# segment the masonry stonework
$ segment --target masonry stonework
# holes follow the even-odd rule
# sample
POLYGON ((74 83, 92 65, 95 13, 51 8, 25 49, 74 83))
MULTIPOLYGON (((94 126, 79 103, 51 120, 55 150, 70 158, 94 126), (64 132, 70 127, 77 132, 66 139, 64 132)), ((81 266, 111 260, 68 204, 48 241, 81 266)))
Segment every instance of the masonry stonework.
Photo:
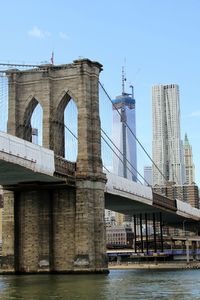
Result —
POLYGON ((2 230, 2 256, 4 259, 2 260, 1 267, 2 269, 6 269, 9 272, 14 272, 15 270, 14 257, 15 253, 14 236, 14 231, 15 227, 14 220, 14 193, 9 191, 4 191, 4 207, 3 211, 2 230))
POLYGON ((44 65, 34 69, 25 71, 9 70, 7 74, 9 81, 9 106, 8 133, 29 141, 32 139, 31 117, 36 106, 40 103, 43 110, 43 146, 52 150, 59 157, 64 158, 65 152, 64 125, 64 111, 71 98, 75 101, 78 111, 78 155, 76 164, 75 187, 67 185, 46 187, 42 182, 36 184, 32 183, 32 187, 27 189, 23 183, 11 189, 15 192, 7 192, 4 197, 5 201, 3 227, 4 225, 3 252, 4 257, 14 258, 9 266, 5 264, 4 268, 11 269, 15 272, 31 273, 46 272, 107 272, 104 217, 104 198, 105 176, 102 171, 100 122, 99 113, 99 95, 98 86, 99 74, 102 68, 101 64, 85 59, 75 61, 71 64, 58 66, 50 65, 44 65))

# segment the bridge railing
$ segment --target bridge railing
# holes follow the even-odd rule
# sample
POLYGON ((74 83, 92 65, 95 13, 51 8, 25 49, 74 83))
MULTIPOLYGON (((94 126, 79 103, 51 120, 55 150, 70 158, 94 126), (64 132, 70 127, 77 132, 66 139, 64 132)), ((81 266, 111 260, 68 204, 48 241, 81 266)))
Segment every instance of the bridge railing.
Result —
POLYGON ((182 201, 178 199, 176 199, 177 210, 182 213, 184 214, 184 213, 192 215, 192 216, 197 218, 198 220, 200 217, 200 210, 194 207, 193 207, 188 203, 182 201))
POLYGON ((153 205, 158 207, 161 208, 169 209, 170 210, 176 212, 177 210, 176 200, 171 199, 163 195, 155 193, 154 191, 153 194, 153 205))
POLYGON ((74 185, 75 179, 76 163, 68 161, 62 157, 55 155, 54 154, 55 164, 55 174, 58 176, 65 177, 69 178, 72 182, 74 185))
POLYGON ((35 171, 35 172, 39 172, 47 174, 51 176, 53 175, 55 169, 54 162, 54 152, 49 149, 42 148, 41 146, 32 143, 21 139, 15 136, 0 131, 0 155, 1 159, 6 160, 13 163, 18 163, 25 167, 29 168, 35 171))

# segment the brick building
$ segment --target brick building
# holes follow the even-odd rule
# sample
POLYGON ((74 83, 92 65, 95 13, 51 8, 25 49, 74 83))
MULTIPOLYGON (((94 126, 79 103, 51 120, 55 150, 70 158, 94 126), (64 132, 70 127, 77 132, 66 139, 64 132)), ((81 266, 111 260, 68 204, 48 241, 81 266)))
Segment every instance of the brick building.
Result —
POLYGON ((198 186, 194 184, 188 185, 176 185, 170 184, 172 185, 162 186, 155 186, 153 189, 154 192, 164 195, 172 199, 178 199, 191 205, 191 206, 199 209, 199 195, 198 186))
POLYGON ((115 225, 113 226, 107 226, 106 231, 106 241, 107 247, 125 247, 132 248, 133 246, 134 232, 133 234, 132 228, 128 226, 119 225, 115 225))

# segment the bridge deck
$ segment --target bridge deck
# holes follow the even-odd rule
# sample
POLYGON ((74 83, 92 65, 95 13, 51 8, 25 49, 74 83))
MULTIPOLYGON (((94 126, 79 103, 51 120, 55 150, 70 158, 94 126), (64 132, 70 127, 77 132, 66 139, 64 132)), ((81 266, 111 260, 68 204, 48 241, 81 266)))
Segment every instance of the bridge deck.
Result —
POLYGON ((107 176, 108 180, 105 192, 105 204, 106 208, 123 214, 132 215, 136 215, 141 214, 148 213, 150 218, 151 218, 150 214, 154 213, 158 213, 162 212, 163 221, 169 225, 178 224, 182 225, 184 220, 199 221, 200 219, 200 210, 192 207, 190 205, 179 200, 173 200, 158 194, 152 192, 151 187, 147 187, 120 177, 116 175, 108 173, 107 176))
POLYGON ((75 184, 75 164, 69 162, 60 157, 54 155, 54 152, 50 150, 21 139, 3 132, 0 132, 0 185, 6 186, 9 189, 15 189, 17 185, 22 184, 26 185, 35 183, 36 185, 44 183, 44 184, 51 183, 63 183, 73 185, 75 184))
MULTIPOLYGON (((67 161, 63 158, 54 155, 54 152, 50 150, 23 140, 0 131, 0 183, 4 188, 13 190, 22 185, 27 186, 43 186, 44 188, 48 185, 52 187, 56 185, 61 186, 75 186, 75 164, 67 161)), ((177 200, 174 201, 164 196, 153 193, 151 188, 109 173, 107 176, 107 183, 105 189, 105 205, 108 209, 125 214, 132 215, 143 213, 155 213, 162 212, 163 216, 163 221, 169 224, 179 223, 182 224, 185 219, 196 221, 200 221, 200 211, 181 201, 177 200)))

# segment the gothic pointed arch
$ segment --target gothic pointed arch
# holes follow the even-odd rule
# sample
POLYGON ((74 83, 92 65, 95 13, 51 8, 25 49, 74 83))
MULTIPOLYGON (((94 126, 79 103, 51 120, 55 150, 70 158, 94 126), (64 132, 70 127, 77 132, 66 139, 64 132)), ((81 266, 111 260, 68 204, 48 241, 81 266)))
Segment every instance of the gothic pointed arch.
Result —
POLYGON ((77 106, 78 104, 78 102, 75 95, 68 89, 67 89, 65 90, 64 90, 60 93, 56 103, 56 110, 57 112, 60 111, 64 110, 71 99, 73 99, 73 100, 76 104, 77 106))
POLYGON ((77 161, 78 149, 78 109, 75 101, 71 98, 66 107, 64 112, 64 116, 65 136, 65 159, 66 159, 73 162, 77 161))
MULTIPOLYGON (((33 113, 35 109, 40 103, 34 96, 29 96, 25 104, 23 118, 22 117, 23 122, 20 129, 21 130, 20 135, 23 139, 30 141, 32 141, 32 131, 31 120, 33 113)), ((42 127, 42 124, 41 125, 42 127)))
POLYGON ((68 90, 64 90, 60 94, 58 98, 56 107, 54 111, 53 117, 53 121, 54 125, 53 127, 54 135, 53 133, 54 141, 53 140, 54 147, 53 149, 55 153, 56 154, 60 156, 65 157, 66 148, 65 141, 66 135, 65 116, 65 111, 68 105, 72 100, 77 106, 77 102, 72 93, 68 90))

